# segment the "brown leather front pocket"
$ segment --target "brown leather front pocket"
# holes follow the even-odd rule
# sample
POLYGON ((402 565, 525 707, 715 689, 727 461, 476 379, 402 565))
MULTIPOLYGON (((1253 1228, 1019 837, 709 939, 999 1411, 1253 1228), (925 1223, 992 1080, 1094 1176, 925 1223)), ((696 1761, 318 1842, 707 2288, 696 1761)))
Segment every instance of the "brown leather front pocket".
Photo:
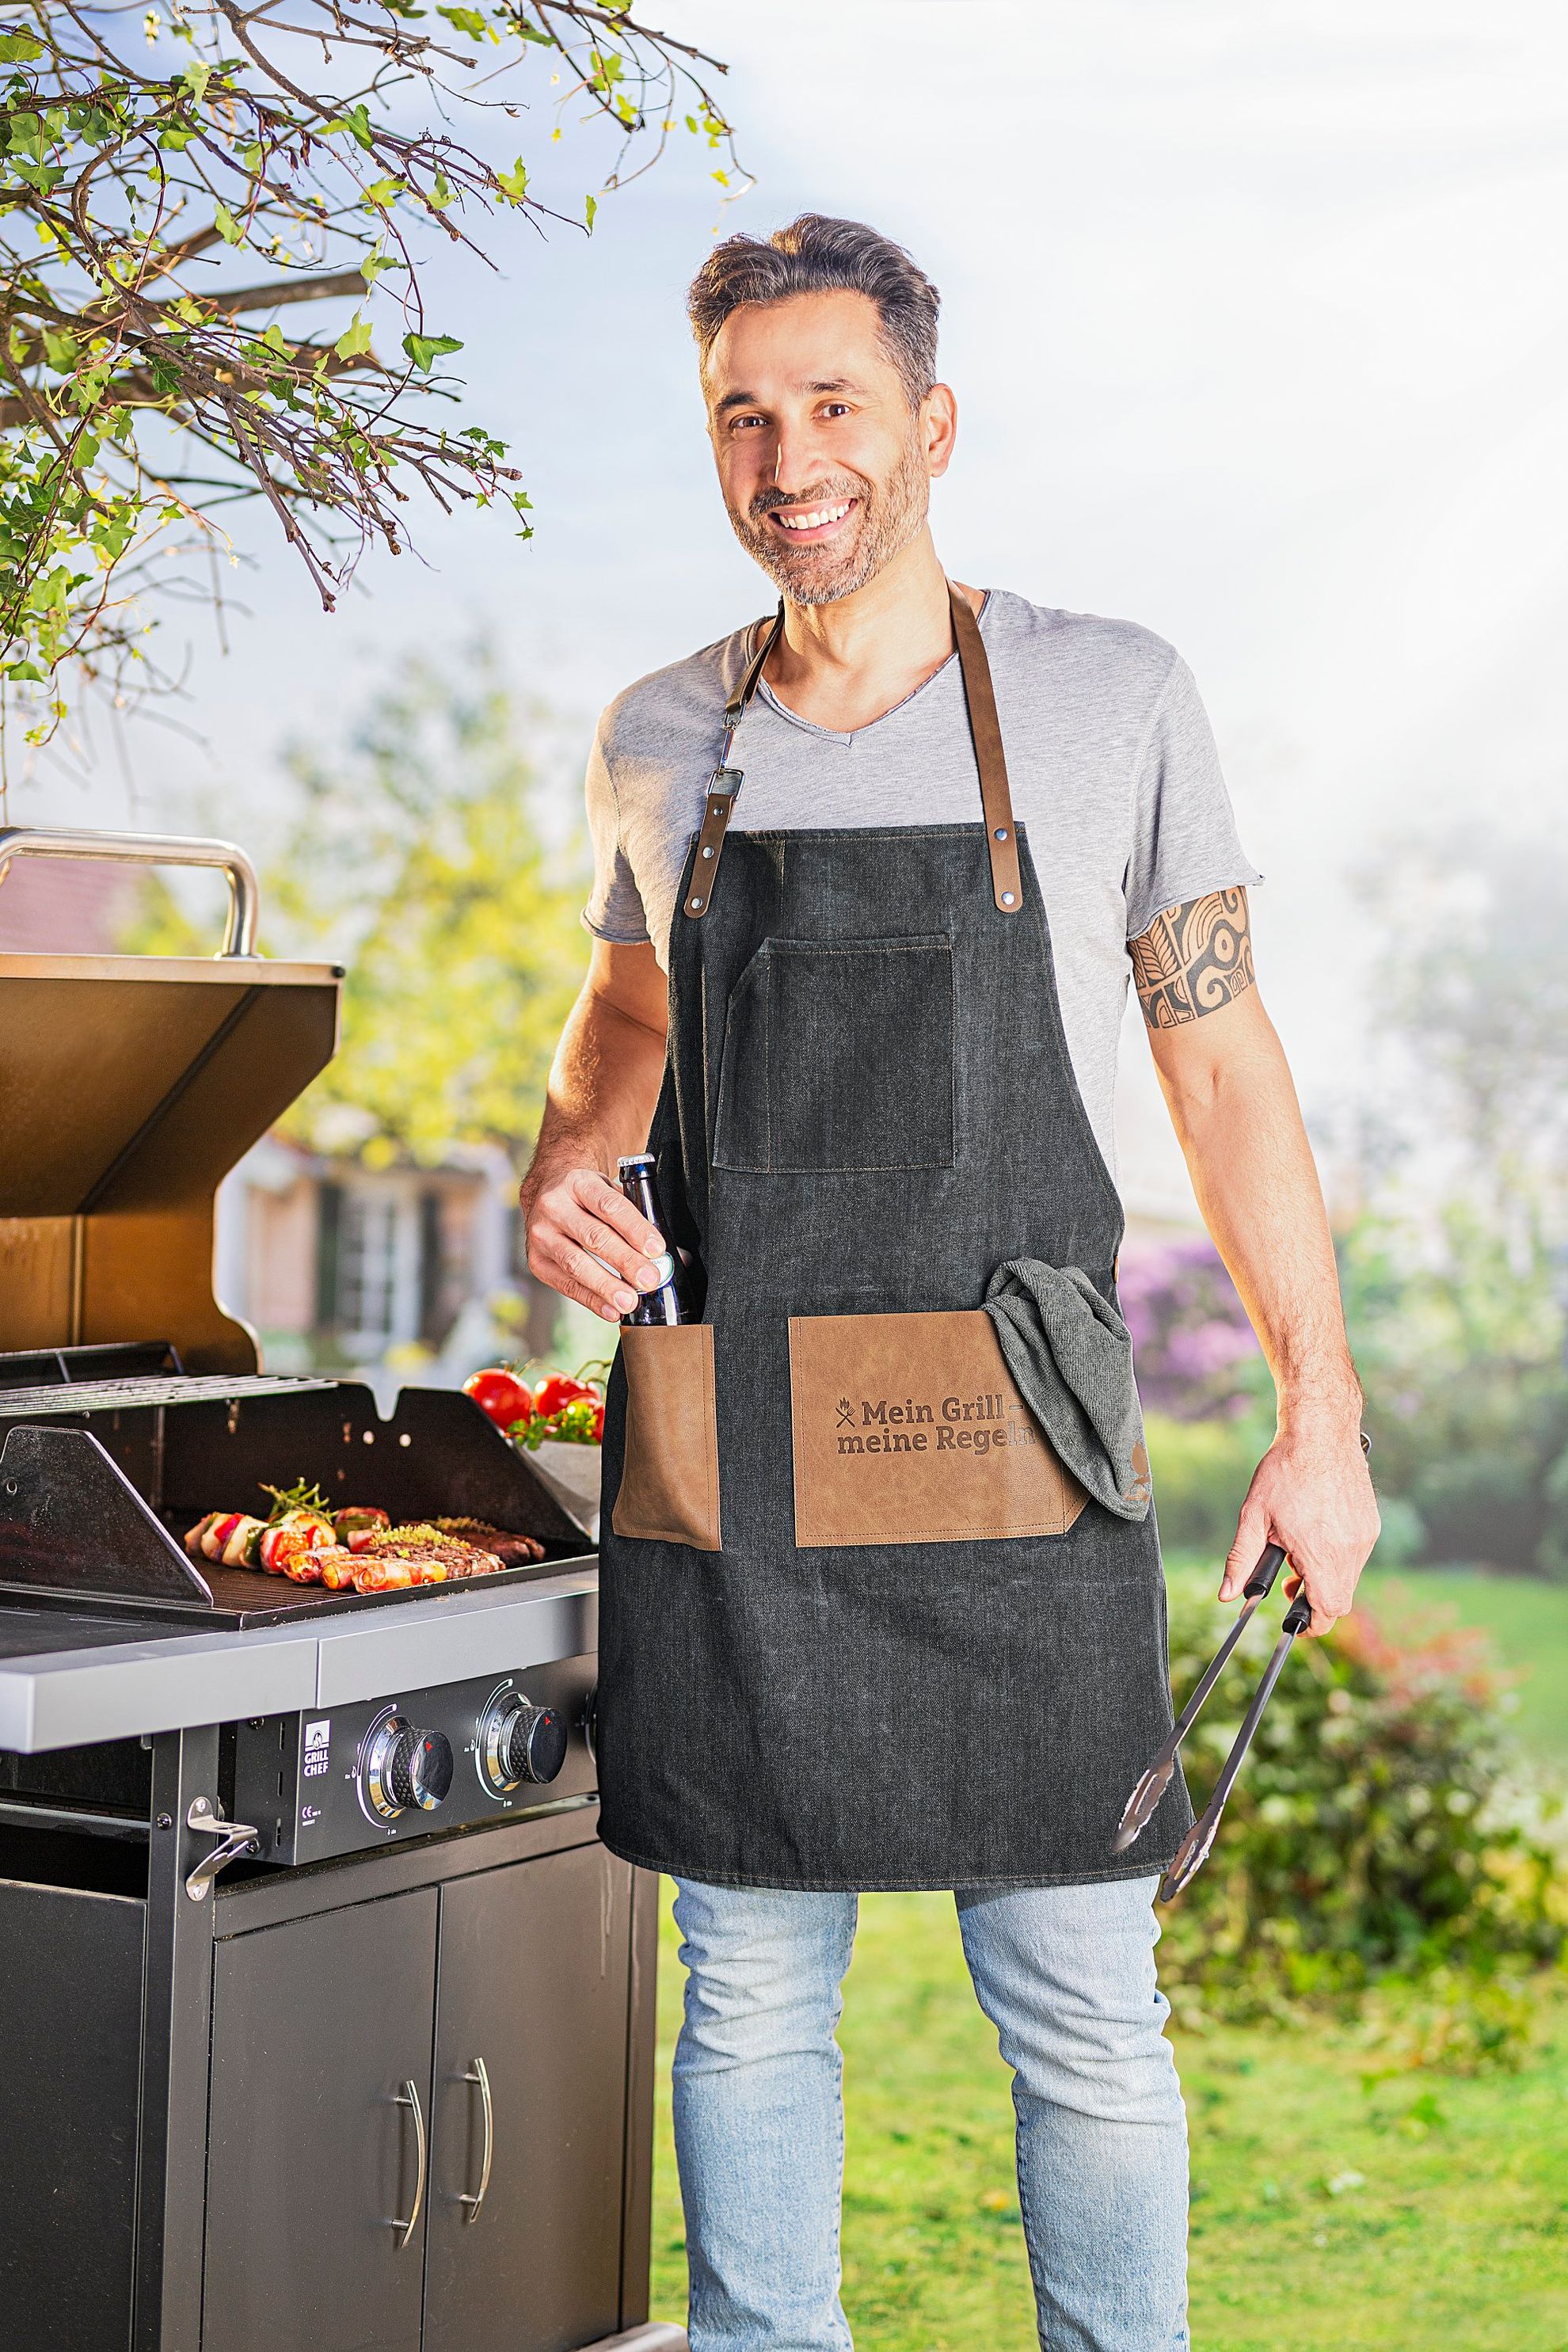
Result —
POLYGON ((620 1536, 681 1543, 700 1550, 715 1551, 721 1548, 712 1327, 702 1323, 666 1327, 629 1326, 622 1329, 621 1345, 627 1385, 624 1468, 612 1517, 614 1531, 620 1536))
POLYGON ((1076 1520, 1087 1499, 1029 1413, 1005 1363, 991 1318, 982 1311, 791 1318, 790 1340, 796 1548, 914 1543, 1062 1534, 1076 1520))

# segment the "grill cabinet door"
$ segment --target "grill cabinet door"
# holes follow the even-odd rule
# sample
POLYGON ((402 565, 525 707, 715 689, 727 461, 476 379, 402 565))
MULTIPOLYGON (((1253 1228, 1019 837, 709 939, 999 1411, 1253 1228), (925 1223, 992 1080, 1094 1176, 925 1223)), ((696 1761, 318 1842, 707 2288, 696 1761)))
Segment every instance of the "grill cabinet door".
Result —
POLYGON ((0 2352, 121 2352, 130 2342, 139 2060, 142 2029, 144 1904, 125 1897, 0 1879, 0 2352))
POLYGON ((412 2214, 417 2172, 416 2116, 396 2096, 410 2081, 428 2127, 437 1896, 423 1890, 241 1936, 216 1946, 202 2352, 419 2352, 426 2200, 405 2248, 391 2221, 412 2214))
POLYGON ((595 1843, 445 1886, 442 1895, 425 2352, 471 2352, 489 2342, 513 2352, 567 2352, 617 2331, 626 2113, 631 1870, 595 1843), (476 2221, 462 2198, 478 2194, 484 2158, 484 2101, 475 2063, 484 2061, 493 2116, 491 2174, 476 2221))

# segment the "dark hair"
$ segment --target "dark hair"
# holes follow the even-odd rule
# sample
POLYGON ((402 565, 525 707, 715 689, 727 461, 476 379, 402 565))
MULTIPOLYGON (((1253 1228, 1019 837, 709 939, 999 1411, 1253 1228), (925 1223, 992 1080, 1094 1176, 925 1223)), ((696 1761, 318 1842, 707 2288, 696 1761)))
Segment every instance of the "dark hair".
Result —
POLYGON ((940 294, 905 249, 864 223, 805 214, 765 240, 739 233, 717 245, 688 289, 688 311, 704 365, 720 330, 732 312, 744 306, 774 304, 798 295, 832 291, 852 291, 868 296, 878 308, 885 349, 904 383, 911 406, 917 405, 935 383, 940 294))

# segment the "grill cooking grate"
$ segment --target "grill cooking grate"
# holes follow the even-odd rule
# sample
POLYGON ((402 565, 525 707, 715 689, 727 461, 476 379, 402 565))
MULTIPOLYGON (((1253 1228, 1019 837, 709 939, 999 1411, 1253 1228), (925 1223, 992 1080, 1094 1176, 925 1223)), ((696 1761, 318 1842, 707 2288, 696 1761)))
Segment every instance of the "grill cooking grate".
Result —
POLYGON ((141 1409, 173 1404, 234 1401, 249 1397, 272 1396, 335 1388, 339 1383, 331 1378, 256 1374, 203 1375, 167 1374, 80 1381, 0 1391, 0 1420, 141 1409))

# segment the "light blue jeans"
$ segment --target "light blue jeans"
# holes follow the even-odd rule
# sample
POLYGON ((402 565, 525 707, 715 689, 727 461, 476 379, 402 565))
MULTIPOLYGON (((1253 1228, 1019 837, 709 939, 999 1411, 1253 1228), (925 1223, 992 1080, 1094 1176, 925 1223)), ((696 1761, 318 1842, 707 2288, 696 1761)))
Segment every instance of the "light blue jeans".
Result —
MULTIPOLYGON (((1186 2128, 1173 2053, 1161 2031, 1169 2007, 1155 1985, 1153 1877, 1062 1887, 957 1890, 955 1901, 972 1983, 1014 2075, 1018 2185, 1042 2346, 1048 2352, 1185 2352, 1186 2128)), ((835 2037, 858 1920, 854 1894, 733 1888, 680 1880, 675 1906, 687 1974, 684 2021, 674 2060, 674 2123, 690 2268, 690 2352, 848 2352, 851 2336, 840 2301, 839 2228, 844 2144, 841 2054, 835 2037)))

